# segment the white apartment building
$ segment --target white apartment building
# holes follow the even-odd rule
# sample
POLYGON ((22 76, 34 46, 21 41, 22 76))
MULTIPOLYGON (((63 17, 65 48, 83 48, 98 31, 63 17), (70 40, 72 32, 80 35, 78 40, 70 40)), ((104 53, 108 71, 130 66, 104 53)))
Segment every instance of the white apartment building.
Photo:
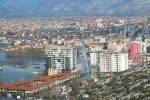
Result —
POLYGON ((100 72, 119 72, 124 71, 128 69, 128 63, 129 65, 128 60, 128 53, 118 53, 104 52, 106 53, 101 53, 99 54, 100 64, 100 72))
POLYGON ((111 60, 111 71, 113 72, 117 72, 124 71, 128 69, 128 63, 129 65, 128 60, 128 53, 113 53, 111 57, 112 57, 111 60))
POLYGON ((111 57, 112 53, 101 53, 99 54, 100 66, 100 72, 111 72, 111 57))
POLYGON ((58 46, 54 45, 50 45, 52 46, 48 46, 46 52, 47 57, 46 58, 46 72, 47 74, 49 69, 54 69, 52 70, 56 69, 58 72, 62 72, 71 71, 75 69, 76 69, 77 65, 77 48, 72 46, 56 45, 58 46))
POLYGON ((90 65, 92 66, 96 66, 98 63, 98 54, 96 53, 90 53, 90 65))

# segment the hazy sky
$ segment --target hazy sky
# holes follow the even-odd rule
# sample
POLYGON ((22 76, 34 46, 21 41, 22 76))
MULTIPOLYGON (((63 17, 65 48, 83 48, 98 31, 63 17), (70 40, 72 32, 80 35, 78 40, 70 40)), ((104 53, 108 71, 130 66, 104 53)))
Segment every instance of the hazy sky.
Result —
POLYGON ((57 16, 70 15, 146 15, 144 14, 149 15, 150 13, 150 0, 0 0, 0 16, 50 16, 48 15, 52 16, 59 15, 57 16))

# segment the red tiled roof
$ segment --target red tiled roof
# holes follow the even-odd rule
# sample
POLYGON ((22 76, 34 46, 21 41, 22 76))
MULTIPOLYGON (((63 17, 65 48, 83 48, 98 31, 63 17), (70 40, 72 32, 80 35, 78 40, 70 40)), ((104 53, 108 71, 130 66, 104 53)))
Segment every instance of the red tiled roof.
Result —
POLYGON ((77 76, 81 74, 78 72, 74 72, 72 73, 62 73, 54 75, 49 76, 45 76, 37 78, 36 79, 32 81, 33 80, 27 80, 21 81, 11 84, 2 84, 0 85, 0 89, 10 90, 23 91, 31 91, 36 90, 43 87, 48 86, 52 86, 56 85, 55 83, 56 81, 60 81, 65 80, 71 77, 72 76, 77 76))

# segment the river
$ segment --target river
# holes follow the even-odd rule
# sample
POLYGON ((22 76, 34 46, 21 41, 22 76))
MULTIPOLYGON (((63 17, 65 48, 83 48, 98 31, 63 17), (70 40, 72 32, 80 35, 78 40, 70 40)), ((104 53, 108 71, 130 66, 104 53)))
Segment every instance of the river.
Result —
MULTIPOLYGON (((32 69, 34 72, 35 71, 38 70, 35 67, 41 68, 39 69, 42 71, 43 71, 45 67, 44 66, 45 61, 43 60, 28 58, 11 57, 7 57, 5 52, 4 51, 0 51, 0 66, 4 66, 3 67, 7 66, 11 68, 16 68, 17 70, 18 66, 22 65, 25 66, 26 69, 29 69, 26 71, 10 70, 4 70, 0 71, 0 78, 2 78, 3 79, 5 83, 11 83, 21 80, 29 80, 33 79, 39 75, 34 73, 31 73, 31 71, 28 72, 28 70, 32 69), (36 69, 34 70, 34 69, 34 68, 36 69)), ((4 67, 3 69, 5 69, 4 67)))

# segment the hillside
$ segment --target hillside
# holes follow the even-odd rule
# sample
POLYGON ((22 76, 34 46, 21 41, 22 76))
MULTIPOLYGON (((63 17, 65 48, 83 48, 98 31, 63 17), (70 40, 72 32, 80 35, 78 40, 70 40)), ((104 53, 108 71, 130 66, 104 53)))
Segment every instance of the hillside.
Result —
POLYGON ((68 16, 93 15, 115 15, 120 16, 143 15, 150 15, 150 0, 1 0, 0 7, 0 16, 3 17, 17 17, 22 16, 20 17, 33 16, 68 16))
MULTIPOLYGON (((83 85, 79 85, 78 87, 78 90, 80 90, 78 93, 82 92, 80 91, 85 91, 83 92, 84 96, 85 94, 89 95, 89 98, 85 100, 150 100, 150 63, 148 63, 144 65, 143 64, 134 66, 127 71, 116 74, 110 75, 112 76, 103 77, 103 78, 99 76, 99 80, 98 82, 88 81, 88 85, 86 86, 85 87, 85 82, 79 83, 83 85)), ((77 98, 78 96, 76 95, 74 96, 72 96, 72 98, 77 98)), ((76 91, 73 87, 73 93, 74 91, 75 90, 77 94, 77 90, 76 91)), ((73 100, 75 99, 71 99, 73 100)))

